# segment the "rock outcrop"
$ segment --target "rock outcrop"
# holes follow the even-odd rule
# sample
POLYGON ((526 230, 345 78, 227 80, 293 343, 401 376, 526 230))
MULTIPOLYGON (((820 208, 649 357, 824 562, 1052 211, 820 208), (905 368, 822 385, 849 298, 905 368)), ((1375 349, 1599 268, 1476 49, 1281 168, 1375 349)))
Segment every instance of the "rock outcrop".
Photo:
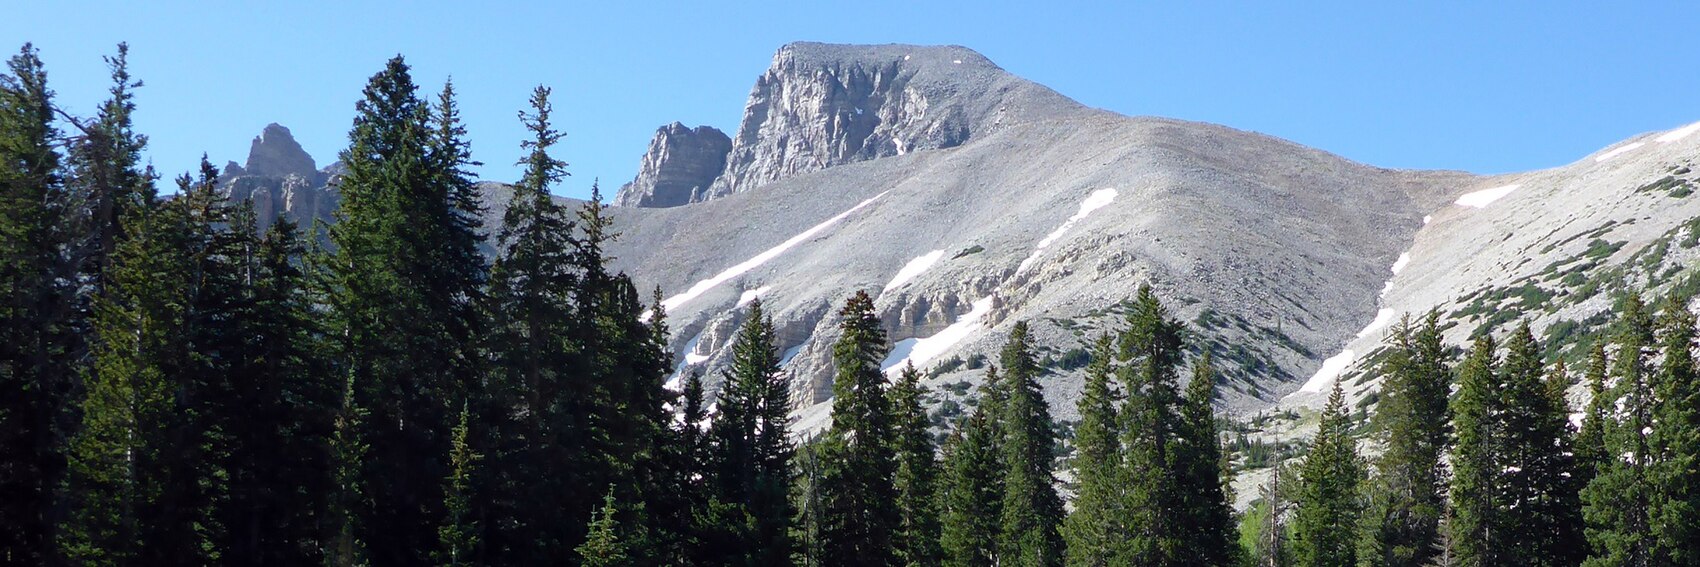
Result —
POLYGON ((707 126, 690 129, 677 121, 657 131, 642 159, 639 172, 634 180, 621 187, 613 203, 622 206, 653 207, 673 207, 704 199, 709 188, 725 167, 727 157, 732 147, 731 139, 720 130, 707 126))
POLYGON ((616 204, 661 207, 698 202, 748 190, 788 177, 841 165, 918 151, 953 147, 1016 123, 1043 120, 1086 110, 1075 102, 1033 82, 1011 75, 975 51, 957 46, 794 44, 783 46, 752 89, 740 125, 723 160, 725 164, 705 189, 696 186, 702 180, 696 155, 718 153, 720 148, 696 139, 676 136, 682 125, 665 126, 651 144, 638 177, 622 191, 616 204), (686 154, 675 184, 662 188, 655 173, 667 165, 669 153, 686 154), (688 200, 682 190, 692 187, 688 200))
POLYGON ((245 166, 230 162, 225 166, 220 177, 220 187, 231 200, 251 200, 255 209, 258 227, 263 231, 279 217, 288 218, 303 227, 311 226, 317 220, 330 221, 338 202, 338 194, 328 186, 332 175, 329 168, 317 170, 313 159, 298 143, 287 128, 274 123, 266 126, 261 134, 254 139, 245 166))

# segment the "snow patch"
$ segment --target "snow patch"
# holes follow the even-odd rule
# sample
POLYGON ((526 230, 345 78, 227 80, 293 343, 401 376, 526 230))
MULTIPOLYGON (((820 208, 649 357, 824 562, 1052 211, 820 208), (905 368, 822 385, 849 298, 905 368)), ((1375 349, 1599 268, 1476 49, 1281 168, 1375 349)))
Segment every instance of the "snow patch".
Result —
POLYGON ((702 338, 703 334, 699 333, 684 345, 682 349, 685 353, 683 361, 678 366, 673 376, 668 379, 664 387, 673 391, 681 391, 686 369, 690 366, 704 362, 708 359, 709 355, 697 355, 695 351, 702 338))
POLYGON ((1633 142, 1608 151, 1595 157, 1594 160, 1596 163, 1606 161, 1612 158, 1627 152, 1632 151, 1643 146, 1645 142, 1633 142))
POLYGON ((1066 220, 1063 224, 1040 240, 1036 246, 1034 252, 1019 265, 1017 271, 1023 272, 1034 263, 1042 251, 1061 237, 1074 225, 1095 211, 1110 204, 1118 194, 1116 188, 1097 190, 1087 196, 1082 202, 1077 213, 1066 220))
POLYGON ((1432 215, 1425 215, 1423 218, 1423 224, 1425 225, 1429 224, 1432 220, 1432 215))
POLYGON ((913 259, 902 268, 896 274, 884 287, 882 291, 889 291, 906 283, 928 270, 942 258, 944 250, 935 250, 913 259))
POLYGON ((1487 189, 1469 193, 1458 198, 1454 204, 1477 208, 1484 208, 1521 187, 1519 183, 1487 189))
POLYGON ((804 346, 803 344, 799 344, 786 350, 782 354, 779 366, 783 367, 787 365, 800 353, 804 346))
POLYGON ((1365 337, 1389 325, 1393 320, 1396 312, 1392 309, 1384 309, 1379 310, 1375 318, 1363 329, 1355 336, 1360 339, 1365 337))
POLYGON ((692 300, 718 285, 753 270, 792 248, 810 239, 886 195, 888 190, 863 201, 851 208, 794 236, 774 247, 760 253, 743 262, 726 269, 712 277, 697 282, 684 292, 664 299, 661 303, 666 310, 671 311, 692 300))
POLYGON ((960 60, 953 60, 953 63, 956 64, 960 64, 963 62, 960 60))
POLYGON ((1408 252, 1400 255, 1390 269, 1393 274, 1397 275, 1407 266, 1410 260, 1410 256, 1408 252))
POLYGON ((1669 143, 1678 141, 1685 138, 1697 131, 1700 131, 1700 122, 1697 122, 1666 133, 1656 138, 1656 141, 1663 143, 1669 143))
POLYGON ((1317 372, 1300 388, 1300 392, 1320 393, 1329 387, 1338 377, 1355 359, 1354 351, 1347 349, 1336 355, 1325 360, 1317 372))
POLYGON ((757 299, 771 290, 772 286, 762 286, 752 290, 745 290, 740 296, 735 307, 741 308, 747 305, 757 299))
POLYGON ((970 312, 960 317, 951 325, 929 337, 904 339, 894 344, 891 352, 881 364, 882 370, 889 374, 898 372, 905 363, 913 363, 918 367, 933 359, 982 328, 979 321, 991 311, 994 296, 989 295, 972 303, 970 312))

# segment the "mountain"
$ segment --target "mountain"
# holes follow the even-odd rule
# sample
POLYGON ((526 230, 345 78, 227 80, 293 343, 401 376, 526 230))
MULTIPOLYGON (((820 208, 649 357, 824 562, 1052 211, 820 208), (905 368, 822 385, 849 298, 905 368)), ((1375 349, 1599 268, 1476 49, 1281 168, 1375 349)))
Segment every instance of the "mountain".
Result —
POLYGON ((274 123, 266 126, 252 142, 245 165, 228 162, 219 178, 220 189, 232 200, 246 199, 253 202, 261 231, 268 227, 279 216, 293 220, 303 227, 310 227, 314 221, 330 222, 338 201, 337 192, 328 186, 337 165, 318 170, 313 159, 294 139, 288 128, 274 123))
MULTIPOLYGON (((1372 366, 1389 325, 1402 314, 1441 310, 1453 344, 1524 317, 1555 342, 1554 357, 1604 327, 1603 311, 1628 290, 1696 289, 1700 200, 1693 197, 1700 125, 1639 136, 1560 168, 1508 175, 1384 169, 1273 137, 1211 124, 1117 114, 1087 107, 1014 75, 962 46, 794 44, 783 46, 753 88, 734 134, 675 123, 658 129, 635 179, 615 196, 614 267, 663 290, 680 372, 701 370, 712 392, 729 357, 729 342, 751 299, 760 298, 775 321, 803 431, 826 424, 837 307, 857 289, 872 292, 894 347, 888 368, 914 362, 942 401, 963 402, 1012 324, 1029 321, 1050 371, 1042 384, 1056 416, 1072 420, 1083 349, 1098 334, 1119 327, 1124 303, 1141 284, 1153 285, 1177 318, 1190 322, 1198 349, 1212 351, 1223 376, 1223 407, 1238 412, 1314 404, 1332 379, 1345 379, 1358 399, 1373 396, 1372 366)), ((284 192, 290 178, 314 185, 298 158, 290 169, 260 169, 249 195, 289 214, 325 218, 335 188, 284 192)), ((482 183, 493 227, 512 190, 499 183, 482 183)), ((268 129, 256 155, 289 155, 268 129)))

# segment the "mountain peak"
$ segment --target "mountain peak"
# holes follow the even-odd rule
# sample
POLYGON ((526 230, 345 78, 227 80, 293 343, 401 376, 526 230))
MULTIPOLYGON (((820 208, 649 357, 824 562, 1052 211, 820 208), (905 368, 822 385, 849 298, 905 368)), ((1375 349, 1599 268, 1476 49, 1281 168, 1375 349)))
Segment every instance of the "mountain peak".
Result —
POLYGON ((296 174, 311 178, 317 170, 314 160, 299 144, 293 137, 289 129, 276 123, 271 123, 266 126, 260 135, 254 138, 244 170, 248 175, 271 176, 281 177, 290 174, 296 174))

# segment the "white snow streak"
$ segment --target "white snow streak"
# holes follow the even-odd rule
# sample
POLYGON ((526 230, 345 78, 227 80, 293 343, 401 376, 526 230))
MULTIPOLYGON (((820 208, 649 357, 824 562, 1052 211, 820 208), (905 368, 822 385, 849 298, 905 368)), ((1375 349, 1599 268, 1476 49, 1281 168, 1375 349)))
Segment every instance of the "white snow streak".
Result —
POLYGON ((929 337, 904 339, 894 344, 891 352, 881 365, 882 369, 889 374, 901 371, 902 366, 907 362, 911 362, 919 366, 931 360, 980 329, 980 320, 991 310, 994 296, 989 295, 972 303, 970 312, 960 317, 951 325, 929 337))
POLYGON ((1455 204, 1477 208, 1483 208, 1521 187, 1519 183, 1503 186, 1482 190, 1466 194, 1458 198, 1455 204))
POLYGON ((1663 143, 1669 143, 1678 141, 1685 138, 1697 131, 1700 131, 1700 122, 1697 122, 1666 133, 1656 138, 1656 141, 1663 143))
POLYGON ((928 270, 942 258, 944 250, 935 250, 913 259, 900 269, 894 277, 884 286, 883 291, 889 291, 906 283, 928 270))
POLYGON ((865 200, 848 210, 808 229, 796 235, 776 246, 760 253, 743 262, 726 269, 710 278, 699 281, 684 292, 664 299, 661 304, 669 311, 673 310, 720 284, 750 271, 809 239, 884 196, 888 191, 865 200))
POLYGON ((783 367, 787 365, 800 353, 803 348, 803 343, 786 350, 782 355, 779 366, 783 367))
POLYGON ((1074 225, 1085 218, 1093 212, 1113 202, 1118 193, 1116 189, 1100 189, 1090 194, 1082 202, 1078 212, 1038 242, 1033 253, 1018 266, 1017 272, 1025 271, 1037 258, 1042 251, 1062 236, 1074 225))
POLYGON ((752 290, 747 290, 742 293, 736 304, 736 308, 742 308, 771 290, 772 286, 762 286, 752 290))
POLYGON ((1355 336, 1361 339, 1389 325, 1393 320, 1395 313, 1394 309, 1384 309, 1379 310, 1376 317, 1363 329, 1355 336))
POLYGON ((1354 351, 1347 349, 1336 355, 1325 360, 1317 372, 1300 388, 1300 392, 1309 392, 1316 393, 1321 392, 1328 388, 1353 361, 1355 357, 1354 351))
POLYGON ((1622 154, 1634 150, 1643 146, 1645 142, 1633 142, 1608 151, 1595 157, 1594 162, 1603 162, 1622 154))
POLYGON ((685 372, 688 367, 706 361, 710 356, 696 354, 695 351, 703 335, 699 333, 683 346, 684 359, 677 368, 675 373, 663 386, 669 390, 680 391, 685 372))
POLYGON ((1429 224, 1432 220, 1432 215, 1425 215, 1423 218, 1423 224, 1425 225, 1429 224))
POLYGON ((1400 273, 1403 268, 1407 266, 1410 260, 1410 256, 1408 252, 1400 255, 1390 269, 1392 273, 1396 275, 1400 273))

